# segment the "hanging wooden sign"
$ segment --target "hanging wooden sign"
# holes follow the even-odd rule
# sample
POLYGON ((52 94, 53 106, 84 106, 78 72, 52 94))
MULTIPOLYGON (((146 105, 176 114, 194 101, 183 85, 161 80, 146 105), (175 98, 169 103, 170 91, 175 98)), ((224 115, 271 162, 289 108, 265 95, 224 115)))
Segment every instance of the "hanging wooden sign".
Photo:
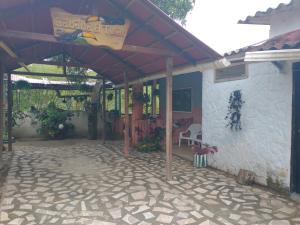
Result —
POLYGON ((104 17, 84 15, 75 15, 67 12, 59 8, 51 8, 51 14, 53 23, 54 35, 58 40, 65 42, 74 42, 82 44, 97 46, 104 46, 109 47, 113 49, 118 50, 122 49, 130 26, 130 21, 126 19, 120 18, 104 17))

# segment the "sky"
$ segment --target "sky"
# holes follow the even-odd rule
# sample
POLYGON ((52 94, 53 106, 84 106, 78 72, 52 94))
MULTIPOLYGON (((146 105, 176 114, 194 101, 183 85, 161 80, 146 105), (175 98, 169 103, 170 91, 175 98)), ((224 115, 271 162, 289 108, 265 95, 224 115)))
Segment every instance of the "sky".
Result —
POLYGON ((185 28, 209 46, 221 54, 263 41, 264 40, 268 39, 269 33, 269 26, 255 25, 247 25, 237 24, 240 19, 244 19, 249 15, 253 15, 258 11, 264 11, 270 7, 275 8, 281 3, 289 3, 291 0, 196 0, 196 4, 194 9, 188 16, 186 26, 185 28))

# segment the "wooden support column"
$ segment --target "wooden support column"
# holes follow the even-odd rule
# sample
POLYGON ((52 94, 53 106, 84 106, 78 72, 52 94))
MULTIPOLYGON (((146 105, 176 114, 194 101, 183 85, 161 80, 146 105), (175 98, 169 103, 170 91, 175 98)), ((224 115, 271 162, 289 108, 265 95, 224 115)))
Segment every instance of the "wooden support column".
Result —
POLYGON ((156 114, 156 100, 157 96, 153 94, 154 93, 154 89, 155 91, 157 86, 157 82, 158 81, 154 80, 152 85, 152 115, 155 116, 156 114))
POLYGON ((63 72, 64 76, 67 76, 67 71, 66 60, 66 56, 64 52, 63 54, 63 72))
POLYGON ((167 58, 166 63, 167 76, 166 79, 166 176, 167 180, 172 180, 172 150, 173 152, 172 138, 173 112, 173 106, 172 108, 173 102, 172 104, 173 98, 172 100, 173 92, 173 75, 172 77, 173 69, 173 59, 171 58, 167 58))
POLYGON ((119 115, 121 118, 122 114, 122 89, 119 89, 118 92, 118 103, 119 115))
POLYGON ((13 111, 13 94, 12 85, 11 74, 8 74, 7 94, 8 110, 7 126, 8 132, 8 151, 12 151, 13 150, 12 145, 12 131, 13 111))
POLYGON ((138 144, 138 143, 142 137, 142 130, 140 130, 139 123, 143 118, 143 107, 145 105, 133 96, 137 96, 143 95, 143 90, 144 86, 143 83, 139 83, 134 85, 133 84, 132 89, 133 97, 132 102, 133 107, 132 107, 131 130, 131 144, 135 145, 138 144))
MULTIPOLYGON (((150 114, 149 113, 149 102, 147 102, 146 105, 146 115, 150 114)), ((147 82, 146 85, 146 95, 149 96, 149 86, 147 82)))
POLYGON ((3 139, 4 133, 4 90, 4 66, 2 62, 0 62, 0 159, 2 162, 2 154, 4 147, 3 139))
POLYGON ((116 112, 118 109, 118 91, 116 88, 114 91, 114 100, 115 104, 114 102, 114 108, 116 112))
POLYGON ((102 144, 105 144, 106 140, 106 81, 104 77, 103 78, 102 87, 103 93, 102 98, 103 96, 102 105, 102 144))
POLYGON ((125 156, 128 156, 129 154, 129 147, 130 143, 129 136, 129 86, 126 72, 124 75, 125 91, 125 106, 124 104, 125 110, 125 118, 124 138, 124 152, 125 156))
POLYGON ((97 111, 99 111, 100 98, 100 94, 102 85, 102 82, 101 81, 97 81, 93 89, 93 91, 91 95, 91 108, 89 112, 88 113, 88 139, 91 140, 97 140, 98 138, 98 121, 103 118, 100 118, 98 120, 98 116, 101 114, 97 111))

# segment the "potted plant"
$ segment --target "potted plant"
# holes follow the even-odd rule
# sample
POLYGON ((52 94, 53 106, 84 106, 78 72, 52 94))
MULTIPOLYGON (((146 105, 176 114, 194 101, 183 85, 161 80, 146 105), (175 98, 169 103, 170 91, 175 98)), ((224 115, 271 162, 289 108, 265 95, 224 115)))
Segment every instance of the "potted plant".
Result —
POLYGON ((107 99, 108 101, 112 101, 114 96, 112 93, 111 93, 107 95, 107 99))
POLYGON ((150 102, 150 98, 148 94, 138 93, 134 93, 133 95, 133 99, 137 102, 143 104, 149 103, 150 102))
POLYGON ((203 168, 208 166, 208 155, 212 154, 212 155, 218 152, 218 148, 215 146, 210 146, 207 144, 199 144, 201 145, 196 145, 192 146, 192 147, 194 154, 194 166, 198 168, 203 168))
POLYGON ((161 143, 164 138, 165 131, 166 130, 160 127, 156 127, 156 128, 151 130, 149 137, 147 137, 142 140, 135 146, 138 151, 141 152, 145 153, 154 152, 162 150, 162 146, 161 143))

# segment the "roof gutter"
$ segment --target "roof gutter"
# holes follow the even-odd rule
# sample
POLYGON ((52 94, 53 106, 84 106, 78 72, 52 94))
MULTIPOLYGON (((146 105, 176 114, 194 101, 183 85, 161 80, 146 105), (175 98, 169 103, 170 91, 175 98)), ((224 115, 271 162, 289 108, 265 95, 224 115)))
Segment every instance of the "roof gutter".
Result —
MULTIPOLYGON (((206 70, 213 69, 219 69, 227 67, 231 64, 227 59, 223 58, 222 59, 215 61, 207 63, 202 63, 191 66, 188 66, 177 68, 173 71, 173 76, 176 76, 190 73, 197 72, 202 72, 206 70)), ((149 75, 146 77, 129 82, 129 85, 133 85, 139 83, 144 83, 148 81, 162 79, 162 78, 166 78, 166 73, 164 72, 160 73, 158 73, 150 75, 149 75)), ((120 88, 124 86, 124 84, 119 84, 121 85, 116 85, 115 88, 120 88)))
POLYGON ((265 62, 282 61, 286 61, 299 60, 300 58, 300 49, 288 49, 286 50, 278 50, 264 51, 250 52, 246 52, 245 57, 245 62, 265 62))

